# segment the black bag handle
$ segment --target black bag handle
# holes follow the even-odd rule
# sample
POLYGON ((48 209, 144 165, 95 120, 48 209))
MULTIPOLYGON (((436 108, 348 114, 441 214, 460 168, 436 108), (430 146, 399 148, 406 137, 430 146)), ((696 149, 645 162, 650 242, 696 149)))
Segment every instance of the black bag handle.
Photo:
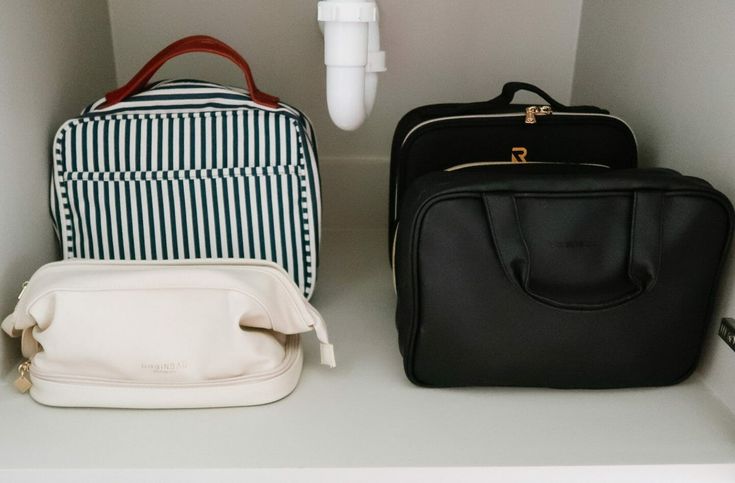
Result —
POLYGON ((535 85, 523 82, 507 82, 503 87, 500 95, 490 100, 489 102, 505 105, 511 104, 516 94, 520 91, 526 91, 534 93, 543 99, 554 109, 563 109, 567 107, 557 101, 547 93, 535 85))
POLYGON ((568 106, 561 103, 556 100, 546 92, 532 84, 514 81, 515 82, 508 82, 504 85, 500 95, 486 102, 498 107, 511 105, 516 94, 520 91, 527 91, 535 94, 542 98, 554 111, 564 111, 585 112, 605 114, 609 114, 609 111, 593 106, 584 105, 574 106, 568 106))
POLYGON ((543 303, 560 308, 579 310, 594 310, 608 308, 636 298, 654 286, 659 272, 661 245, 660 225, 662 214, 662 193, 653 191, 638 191, 633 194, 633 203, 627 276, 630 288, 622 293, 608 294, 600 294, 596 303, 583 303, 567 300, 558 300, 532 290, 530 277, 531 269, 531 262, 525 240, 519 224, 515 196, 511 193, 490 193, 483 196, 494 244, 502 267, 510 281, 532 297, 543 303))

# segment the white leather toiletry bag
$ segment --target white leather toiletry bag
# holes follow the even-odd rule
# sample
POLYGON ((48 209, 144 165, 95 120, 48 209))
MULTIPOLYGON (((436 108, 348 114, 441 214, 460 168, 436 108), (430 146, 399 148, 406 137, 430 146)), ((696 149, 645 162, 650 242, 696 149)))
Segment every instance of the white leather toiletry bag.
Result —
POLYGON ((14 312, 1 323, 8 335, 22 338, 22 353, 27 360, 20 365, 16 387, 43 404, 57 406, 144 408, 191 408, 258 405, 286 397, 298 384, 303 358, 298 334, 314 329, 321 344, 322 364, 334 367, 334 355, 323 320, 282 268, 270 261, 219 259, 157 262, 64 261, 43 265, 24 286, 14 312))

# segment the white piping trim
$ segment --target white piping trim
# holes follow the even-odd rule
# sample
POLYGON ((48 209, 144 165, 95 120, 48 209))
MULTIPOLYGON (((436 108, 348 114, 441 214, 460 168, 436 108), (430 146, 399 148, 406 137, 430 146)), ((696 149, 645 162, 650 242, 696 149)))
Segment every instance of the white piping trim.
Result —
MULTIPOLYGON (((409 131, 404 138, 401 144, 401 148, 405 145, 407 140, 415 131, 424 126, 430 124, 449 120, 466 119, 498 118, 505 117, 511 118, 514 117, 525 117, 525 113, 504 113, 500 114, 483 114, 475 115, 453 116, 441 117, 428 120, 418 124, 409 131)), ((570 112, 554 112, 552 116, 592 116, 609 118, 617 120, 627 127, 633 137, 637 152, 638 149, 638 142, 635 133, 627 123, 619 117, 607 114, 570 112)), ((398 219, 398 194, 397 185, 399 180, 397 177, 396 182, 396 189, 393 197, 394 201, 394 209, 393 218, 398 219)))
POLYGON ((562 163, 556 162, 534 161, 529 161, 520 163, 507 161, 486 161, 482 162, 477 162, 465 163, 453 166, 444 170, 446 172, 450 172, 473 167, 496 165, 527 165, 532 164, 536 165, 540 164, 544 165, 589 166, 605 168, 609 169, 610 167, 606 165, 593 163, 562 163))
MULTIPOLYGON (((450 116, 431 119, 423 122, 415 126, 408 132, 401 143, 401 147, 403 147, 410 136, 418 129, 426 125, 449 120, 466 119, 496 118, 507 117, 525 117, 525 113, 504 113, 500 114, 473 115, 455 116, 450 116)), ((637 139, 634 132, 624 120, 616 116, 607 114, 589 113, 567 112, 554 112, 551 116, 589 116, 602 117, 614 119, 619 121, 627 127, 633 135, 636 145, 636 149, 638 146, 637 139)))

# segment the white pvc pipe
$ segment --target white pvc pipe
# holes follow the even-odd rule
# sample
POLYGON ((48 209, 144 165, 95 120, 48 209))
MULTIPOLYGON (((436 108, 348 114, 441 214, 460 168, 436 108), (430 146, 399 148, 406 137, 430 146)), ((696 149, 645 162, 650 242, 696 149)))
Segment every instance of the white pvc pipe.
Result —
POLYGON ((361 126, 367 117, 365 93, 365 67, 327 67, 327 103, 330 116, 335 125, 341 129, 349 131, 355 130, 361 126))
POLYGON ((385 64, 385 53, 381 51, 380 46, 379 17, 379 12, 376 8, 376 21, 368 23, 368 62, 372 61, 372 66, 368 65, 366 69, 365 86, 365 102, 366 116, 369 116, 372 111, 376 99, 378 80, 378 73, 386 71, 385 64))
POLYGON ((330 116, 335 124, 343 130, 354 130, 361 126, 371 111, 374 104, 377 90, 377 72, 385 70, 384 54, 380 49, 377 6, 370 0, 332 0, 319 2, 319 10, 318 19, 322 22, 325 42, 325 64, 327 68, 327 102, 330 116))

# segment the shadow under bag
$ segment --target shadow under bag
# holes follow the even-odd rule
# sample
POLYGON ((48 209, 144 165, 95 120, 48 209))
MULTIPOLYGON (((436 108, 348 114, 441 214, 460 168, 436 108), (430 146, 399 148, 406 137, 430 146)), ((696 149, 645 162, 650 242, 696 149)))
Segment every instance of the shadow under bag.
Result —
POLYGON ((432 386, 499 385, 574 388, 611 388, 673 384, 687 377, 696 366, 732 232, 733 211, 730 202, 703 180, 683 176, 671 170, 610 170, 589 166, 520 165, 431 173, 414 182, 403 201, 397 239, 395 268, 398 294, 397 325, 406 374, 416 384, 432 386))

